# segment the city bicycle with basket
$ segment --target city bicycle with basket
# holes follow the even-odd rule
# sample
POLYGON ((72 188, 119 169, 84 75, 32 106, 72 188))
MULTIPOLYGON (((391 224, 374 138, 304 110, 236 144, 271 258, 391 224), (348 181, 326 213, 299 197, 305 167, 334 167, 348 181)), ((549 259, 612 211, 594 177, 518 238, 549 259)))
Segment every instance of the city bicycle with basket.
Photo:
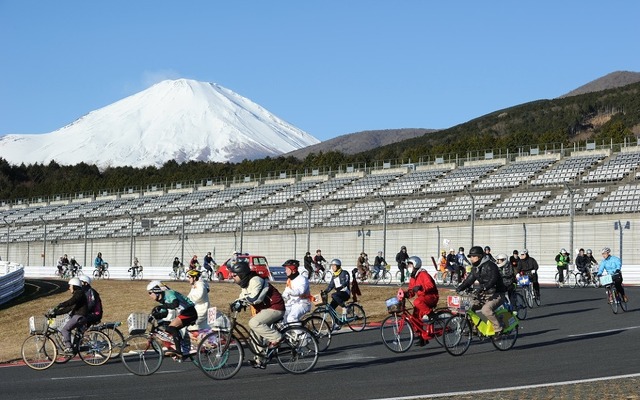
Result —
MULTIPOLYGON (((505 299, 504 306, 510 311, 515 312, 519 320, 523 320, 526 319, 528 311, 528 306, 524 296, 516 289, 511 297, 508 292, 505 295, 505 299)), ((517 288, 517 283, 512 284, 517 288)))
POLYGON ((96 366, 105 364, 112 355, 112 345, 106 334, 96 330, 87 329, 86 325, 72 330, 72 354, 65 353, 62 334, 60 330, 68 320, 69 316, 65 314, 54 317, 47 315, 41 316, 30 316, 29 321, 30 336, 23 343, 21 349, 21 356, 26 365, 35 370, 44 370, 56 363, 60 364, 65 363, 77 355, 88 365, 96 366))
POLYGON ((449 309, 436 309, 428 316, 428 320, 418 319, 412 313, 412 307, 406 308, 406 302, 413 305, 404 295, 401 288, 396 296, 386 300, 387 311, 391 314, 382 321, 380 330, 383 343, 391 351, 397 353, 402 353, 407 351, 413 344, 415 337, 420 337, 426 336, 430 339, 435 338, 440 345, 443 345, 442 336, 444 332, 446 321, 453 316, 449 309))
POLYGON ((240 369, 244 360, 245 346, 254 355, 265 359, 267 363, 275 357, 280 366, 286 371, 293 374, 302 374, 308 372, 316 365, 318 357, 318 344, 313 333, 300 324, 285 324, 281 321, 274 325, 282 335, 282 339, 276 348, 269 348, 265 343, 237 321, 238 313, 248 305, 240 300, 231 304, 230 309, 230 328, 210 333, 201 340, 196 353, 198 364, 206 376, 218 380, 224 380, 233 377, 240 369))
POLYGON ((332 331, 342 328, 342 326, 347 325, 352 331, 357 332, 362 331, 366 325, 366 315, 364 310, 360 305, 353 301, 345 303, 341 315, 338 315, 337 311, 328 303, 328 294, 324 292, 321 292, 321 301, 312 312, 311 315, 320 317, 323 325, 325 321, 330 326, 332 331))
POLYGON ((529 308, 533 308, 534 302, 537 306, 541 306, 541 299, 539 293, 536 293, 533 287, 533 284, 530 279, 530 276, 526 274, 518 274, 516 278, 517 284, 518 289, 522 289, 524 291, 523 296, 526 303, 529 308))
POLYGON ((625 313, 627 311, 628 307, 627 303, 617 289, 615 284, 613 281, 613 275, 607 275, 599 275, 600 282, 605 288, 608 300, 609 303, 614 314, 618 314, 618 310, 619 306, 625 313))
POLYGON ((443 341, 445 349, 453 356, 459 356, 465 353, 468 349, 474 334, 481 340, 490 339, 496 349, 504 351, 511 349, 514 345, 518 337, 519 321, 516 315, 502 306, 495 310, 496 317, 502 322, 503 328, 502 332, 496 334, 491 323, 482 319, 471 307, 473 303, 477 298, 477 294, 472 296, 466 295, 448 296, 448 305, 455 315, 447 320, 445 324, 443 336, 443 341))

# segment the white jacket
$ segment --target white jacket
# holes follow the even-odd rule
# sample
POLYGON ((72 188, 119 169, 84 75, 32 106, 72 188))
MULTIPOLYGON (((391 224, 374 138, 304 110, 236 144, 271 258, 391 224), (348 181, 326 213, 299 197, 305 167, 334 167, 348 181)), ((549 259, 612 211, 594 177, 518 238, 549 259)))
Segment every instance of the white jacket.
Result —
POLYGON ((301 303, 306 304, 311 304, 311 297, 309 283, 308 279, 302 274, 300 274, 294 279, 288 279, 286 286, 282 294, 284 300, 287 307, 292 305, 301 303))
POLYGON ((197 325, 199 329, 203 329, 207 327, 207 322, 209 303, 209 295, 208 297, 209 289, 208 284, 201 280, 197 280, 193 285, 187 297, 194 303, 197 313, 198 317, 196 325, 197 325))

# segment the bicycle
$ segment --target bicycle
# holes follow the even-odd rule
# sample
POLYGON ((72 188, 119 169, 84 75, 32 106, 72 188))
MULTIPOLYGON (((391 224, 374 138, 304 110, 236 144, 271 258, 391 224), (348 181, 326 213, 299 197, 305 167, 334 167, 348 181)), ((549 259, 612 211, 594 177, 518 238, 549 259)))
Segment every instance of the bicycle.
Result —
POLYGON ((533 309, 534 302, 537 306, 541 306, 541 298, 540 294, 535 291, 529 275, 525 275, 519 274, 517 277, 517 287, 525 291, 523 296, 528 307, 533 309))
POLYGON ((56 318, 46 316, 30 316, 29 321, 30 335, 23 343, 21 349, 21 356, 26 365, 35 370, 44 370, 56 363, 60 364, 65 363, 77 355, 88 365, 96 366, 105 364, 112 355, 112 347, 109 339, 103 332, 88 329, 84 326, 73 330, 72 341, 72 354, 65 353, 62 334, 60 330, 68 320, 68 315, 61 315, 56 318))
POLYGON ((96 330, 101 332, 105 334, 108 338, 111 343, 112 351, 111 358, 119 358, 121 355, 124 348, 125 343, 125 339, 123 333, 117 328, 122 324, 119 322, 106 322, 90 326, 88 330, 96 330))
POLYGON ((328 294, 324 292, 321 292, 321 303, 316 306, 311 315, 321 317, 323 322, 325 321, 331 327, 331 331, 341 329, 343 325, 347 325, 352 331, 357 332, 362 331, 366 325, 366 315, 364 309, 358 304, 352 301, 345 304, 342 308, 342 315, 339 316, 336 311, 328 302, 328 294))
POLYGON ((186 273, 184 265, 181 264, 179 267, 173 270, 169 273, 169 277, 173 280, 178 280, 182 281, 186 279, 186 273))
MULTIPOLYGON (((382 322, 380 331, 383 343, 390 350, 395 353, 402 353, 407 351, 412 345, 416 336, 421 337, 426 336, 430 339, 434 337, 440 345, 443 345, 442 337, 445 327, 445 323, 448 318, 452 317, 452 313, 447 309, 436 309, 428 316, 428 320, 418 319, 409 311, 413 308, 407 309, 406 305, 407 299, 402 295, 400 299, 396 296, 391 298, 386 301, 387 309, 390 315, 385 318, 382 322)), ((409 301, 412 307, 414 305, 409 301)))
POLYGON ((454 313, 459 313, 448 319, 445 324, 443 336, 443 341, 445 349, 453 356, 459 356, 465 353, 469 347, 474 334, 481 340, 490 339, 495 348, 501 351, 506 351, 510 349, 514 346, 518 336, 519 321, 516 315, 502 306, 495 310, 496 317, 501 321, 504 327, 501 333, 496 334, 492 324, 487 321, 482 320, 478 314, 471 308, 472 302, 478 297, 468 296, 448 296, 448 304, 454 313))
POLYGON ((332 273, 330 272, 332 271, 327 271, 325 267, 320 268, 314 264, 313 268, 313 272, 309 278, 310 283, 316 283, 316 284, 328 282, 331 278, 332 273))
POLYGON ((380 271, 377 274, 375 271, 371 271, 372 276, 371 278, 374 284, 379 284, 377 283, 382 282, 384 284, 390 284, 392 280, 392 277, 390 271, 390 266, 389 264, 385 264, 381 269, 380 267, 380 271))
POLYGON ((520 321, 526 319, 528 311, 528 306, 524 296, 516 290, 514 293, 514 299, 512 300, 507 292, 505 295, 505 301, 504 305, 507 310, 511 311, 515 311, 517 316, 520 321))
POLYGON ((128 269, 130 280, 137 280, 135 279, 142 280, 143 278, 143 269, 142 265, 137 267, 132 267, 128 269))
POLYGON ((627 311, 628 307, 627 303, 617 289, 615 283, 613 283, 613 275, 600 275, 600 281, 604 287, 607 295, 608 301, 614 314, 618 314, 618 305, 625 312, 627 311))
POLYGON ((108 270, 109 264, 105 262, 102 266, 96 266, 94 270, 92 276, 93 274, 94 279, 109 279, 110 275, 109 271, 108 270))
POLYGON ((576 288, 576 276, 573 270, 567 269, 566 273, 563 272, 564 277, 564 281, 562 282, 559 281, 559 276, 560 272, 555 273, 555 284, 557 288, 565 286, 572 288, 576 288))
POLYGON ((590 274, 590 269, 585 269, 585 271, 584 272, 579 270, 575 273, 576 287, 587 287, 592 285, 593 283, 593 277, 591 273, 590 274))
POLYGON ((237 322, 237 317, 241 309, 246 309, 246 302, 239 307, 230 306, 230 324, 229 329, 210 333, 201 340, 197 350, 198 365, 205 375, 215 380, 224 380, 233 377, 241 368, 244 358, 243 342, 253 354, 265 358, 268 363, 274 356, 279 364, 285 371, 294 374, 302 374, 308 372, 316 365, 318 357, 318 344, 312 332, 301 325, 295 324, 286 325, 281 322, 276 323, 275 326, 282 335, 282 339, 276 348, 269 348, 251 332, 237 322))
POLYGON ((408 282, 409 280, 410 274, 407 268, 406 267, 406 263, 404 263, 405 267, 404 268, 405 273, 404 282, 402 279, 402 271, 400 270, 397 271, 395 275, 395 279, 397 283, 398 286, 402 286, 401 285, 408 282))

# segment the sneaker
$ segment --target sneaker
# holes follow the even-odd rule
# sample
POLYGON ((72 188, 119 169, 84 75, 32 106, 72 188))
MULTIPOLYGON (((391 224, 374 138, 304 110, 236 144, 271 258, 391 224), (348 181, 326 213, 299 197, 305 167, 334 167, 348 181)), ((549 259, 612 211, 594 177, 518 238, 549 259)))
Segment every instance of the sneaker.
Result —
POLYGON ((266 363, 259 359, 252 359, 254 360, 249 360, 250 365, 254 368, 259 369, 266 369, 266 363))
POLYGON ((623 302, 627 303, 628 301, 628 297, 626 295, 626 294, 622 296, 623 302))
POLYGON ((63 351, 63 355, 67 356, 71 356, 74 355, 73 349, 70 347, 65 347, 63 351))
POLYGON ((416 347, 422 347, 426 346, 429 342, 429 341, 421 337, 415 344, 416 347))

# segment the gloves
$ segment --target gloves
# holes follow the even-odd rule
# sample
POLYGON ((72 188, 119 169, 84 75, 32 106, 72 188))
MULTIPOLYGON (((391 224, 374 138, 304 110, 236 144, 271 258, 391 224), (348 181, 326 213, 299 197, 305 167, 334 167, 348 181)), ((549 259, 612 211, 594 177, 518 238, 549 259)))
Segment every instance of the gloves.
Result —
POLYGON ((54 309, 50 309, 45 312, 45 316, 48 318, 54 318, 56 316, 55 309, 54 307, 54 309))
POLYGON ((417 285, 413 287, 413 292, 415 293, 419 291, 422 291, 423 289, 424 288, 420 285, 417 285))
POLYGON ((151 316, 153 319, 160 320, 168 316, 168 312, 167 308, 159 305, 153 308, 151 312, 151 316))
POLYGON ((455 291, 457 295, 458 293, 458 296, 461 292, 461 290, 459 286, 455 288, 455 291))
POLYGON ((238 312, 242 310, 244 306, 244 304, 242 300, 235 300, 235 301, 231 303, 230 308, 233 311, 238 311, 238 312))

